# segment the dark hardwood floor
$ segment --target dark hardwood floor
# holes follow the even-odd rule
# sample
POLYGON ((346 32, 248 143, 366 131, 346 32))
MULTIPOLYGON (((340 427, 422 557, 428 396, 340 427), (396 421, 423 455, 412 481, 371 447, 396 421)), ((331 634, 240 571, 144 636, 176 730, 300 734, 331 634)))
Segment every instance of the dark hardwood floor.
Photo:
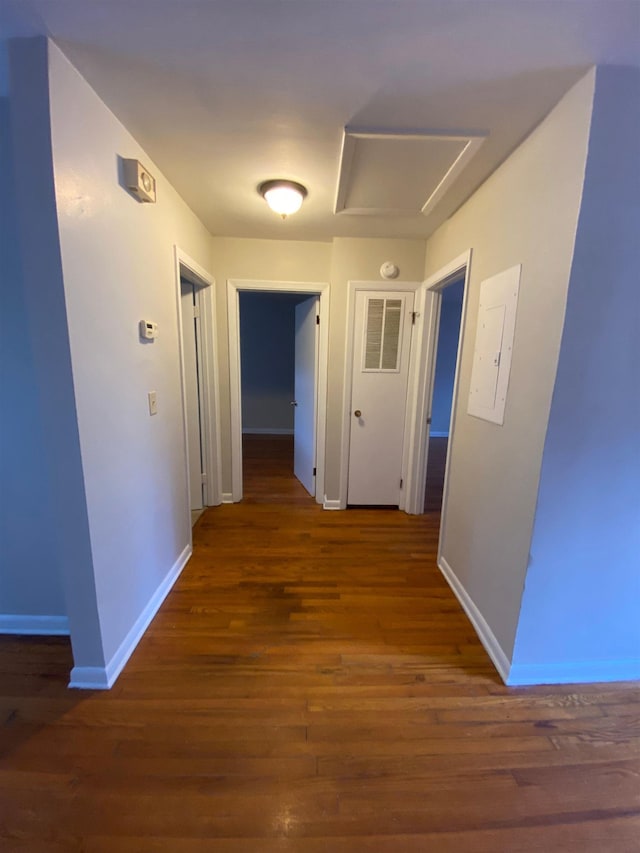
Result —
POLYGON ((638 686, 622 684, 505 689, 435 564, 438 514, 411 517, 393 510, 322 511, 290 475, 290 442, 253 439, 247 443, 244 503, 207 510, 195 525, 195 553, 113 689, 108 692, 69 691, 66 686, 72 657, 66 640, 0 637, 0 850, 7 851, 282 853, 406 853, 516 853, 520 851, 631 853, 640 849, 638 686))
POLYGON ((284 435, 271 436, 245 435, 243 439, 243 504, 266 503, 272 505, 296 505, 305 504, 314 505, 315 501, 304 489, 297 479, 293 476, 293 437, 284 435))

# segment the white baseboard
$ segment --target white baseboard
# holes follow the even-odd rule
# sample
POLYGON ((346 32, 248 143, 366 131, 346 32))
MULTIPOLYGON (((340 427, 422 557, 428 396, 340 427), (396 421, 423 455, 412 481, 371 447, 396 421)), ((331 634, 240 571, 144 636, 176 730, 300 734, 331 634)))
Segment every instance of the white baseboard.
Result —
POLYGON ((513 664, 509 673, 507 684, 513 686, 562 684, 572 684, 625 681, 634 681, 640 679, 640 659, 628 659, 608 661, 604 660, 554 664, 513 664))
POLYGON ((0 614, 0 634, 26 635, 59 636, 70 635, 68 618, 63 616, 8 614, 0 614))
POLYGON ((452 570, 445 558, 441 556, 438 564, 440 569, 473 625, 481 642, 492 660, 503 680, 509 686, 523 686, 561 684, 575 684, 640 680, 640 659, 586 661, 552 664, 511 664, 488 624, 452 570))
POLYGON ((450 436, 448 431, 430 431, 429 435, 430 439, 431 437, 438 438, 446 437, 450 436))
POLYGON ((330 500, 325 495, 323 503, 323 510, 339 510, 343 509, 343 507, 340 500, 330 500))
POLYGON ((494 664, 504 682, 509 683, 509 678, 511 663, 492 631, 490 627, 444 557, 440 556, 438 565, 443 575, 472 623, 481 642, 494 664))
POLYGON ((234 503, 233 497, 232 493, 223 492, 222 495, 222 504, 230 504, 234 503))
POLYGON ((70 681, 68 687, 77 689, 106 690, 112 686, 113 680, 110 683, 106 667, 74 667, 71 672, 70 681))
POLYGON ((114 683, 138 644, 146 629, 154 617, 192 554, 191 545, 187 545, 174 564, 128 633, 111 659, 105 667, 74 667, 71 672, 70 688, 97 689, 109 689, 114 683))
POLYGON ((242 428, 242 435, 294 435, 294 429, 267 428, 242 428))

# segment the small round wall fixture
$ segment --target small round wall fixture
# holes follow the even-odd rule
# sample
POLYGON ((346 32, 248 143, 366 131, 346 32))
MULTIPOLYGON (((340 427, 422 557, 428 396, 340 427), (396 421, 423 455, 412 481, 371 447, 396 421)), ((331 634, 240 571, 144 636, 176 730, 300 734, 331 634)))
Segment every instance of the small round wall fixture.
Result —
POLYGON ((391 261, 386 261, 381 265, 380 269, 380 273, 381 277, 385 279, 390 280, 397 278, 399 274, 399 267, 391 261))
POLYGON ((299 210, 305 197, 309 194, 305 186, 297 182, 284 179, 274 179, 263 182, 258 188, 258 192, 265 200, 271 209, 284 219, 299 210))

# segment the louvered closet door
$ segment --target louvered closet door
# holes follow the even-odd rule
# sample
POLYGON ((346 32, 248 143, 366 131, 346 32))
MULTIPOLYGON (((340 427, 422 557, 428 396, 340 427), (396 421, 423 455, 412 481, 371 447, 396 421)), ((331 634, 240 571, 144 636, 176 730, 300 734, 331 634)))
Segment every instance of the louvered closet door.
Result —
POLYGON ((399 505, 401 492, 402 460, 411 334, 411 318, 414 296, 413 292, 375 291, 358 291, 356 295, 356 309, 353 346, 353 360, 348 491, 348 503, 354 505, 399 505))

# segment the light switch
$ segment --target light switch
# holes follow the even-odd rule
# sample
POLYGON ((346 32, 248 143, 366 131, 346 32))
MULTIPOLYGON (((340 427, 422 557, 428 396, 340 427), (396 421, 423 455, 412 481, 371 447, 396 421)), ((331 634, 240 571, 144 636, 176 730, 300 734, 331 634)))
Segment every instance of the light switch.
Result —
POLYGON ((155 391, 148 392, 148 396, 149 414, 153 415, 157 414, 157 392, 155 391))

